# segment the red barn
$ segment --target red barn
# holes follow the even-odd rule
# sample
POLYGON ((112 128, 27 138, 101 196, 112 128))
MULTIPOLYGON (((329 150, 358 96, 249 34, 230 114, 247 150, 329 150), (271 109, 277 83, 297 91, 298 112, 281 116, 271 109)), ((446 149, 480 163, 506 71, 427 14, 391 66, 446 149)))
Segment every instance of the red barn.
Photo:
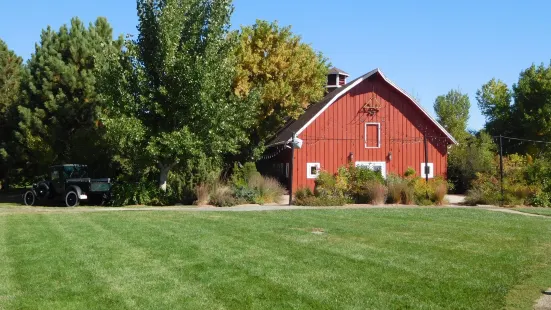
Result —
POLYGON ((408 168, 413 168, 419 176, 431 178, 438 176, 447 177, 447 152, 449 144, 457 144, 456 140, 410 96, 391 81, 378 69, 372 71, 348 83, 346 81, 348 74, 334 67, 328 74, 328 93, 321 101, 310 106, 298 119, 288 122, 268 145, 267 151, 258 166, 261 171, 274 176, 294 190, 307 186, 313 188, 315 180, 320 170, 336 173, 338 168, 351 163, 368 167, 374 170, 379 170, 385 176, 391 173, 403 175, 408 168), (290 148, 294 141, 295 149, 290 148))

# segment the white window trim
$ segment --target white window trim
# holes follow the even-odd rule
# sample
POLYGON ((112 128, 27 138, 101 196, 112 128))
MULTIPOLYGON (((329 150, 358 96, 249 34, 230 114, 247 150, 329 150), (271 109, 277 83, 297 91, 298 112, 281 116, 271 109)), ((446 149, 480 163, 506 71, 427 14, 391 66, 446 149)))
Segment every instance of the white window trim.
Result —
POLYGON ((386 162, 376 162, 360 161, 356 161, 355 164, 356 167, 361 166, 367 167, 371 169, 373 167, 371 166, 379 165, 382 167, 381 172, 381 176, 382 174, 383 178, 386 178, 387 173, 386 170, 386 162))
POLYGON ((289 178, 289 173, 290 165, 289 163, 285 163, 285 177, 288 178, 289 178))
MULTIPOLYGON (((430 168, 430 174, 429 172, 428 177, 429 179, 434 178, 434 167, 433 163, 427 163, 427 167, 428 165, 430 168)), ((421 176, 422 178, 426 178, 425 171, 425 162, 421 163, 421 176)))
POLYGON ((315 179, 318 177, 321 167, 320 163, 307 163, 307 179, 315 179), (317 172, 316 174, 312 174, 311 171, 312 166, 317 168, 317 172))
POLYGON ((381 142, 380 127, 380 123, 368 122, 370 123, 365 123, 364 128, 364 136, 365 142, 364 140, 364 145, 366 149, 377 149, 381 147, 381 142), (371 125, 376 125, 377 127, 377 142, 378 142, 376 147, 371 146, 368 146, 367 139, 368 139, 367 134, 367 127, 371 125))

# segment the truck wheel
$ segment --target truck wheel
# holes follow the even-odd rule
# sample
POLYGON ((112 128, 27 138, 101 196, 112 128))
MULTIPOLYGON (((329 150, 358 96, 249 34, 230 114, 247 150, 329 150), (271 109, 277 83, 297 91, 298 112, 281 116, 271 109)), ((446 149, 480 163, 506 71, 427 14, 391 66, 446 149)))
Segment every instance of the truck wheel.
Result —
POLYGON ((36 200, 36 196, 35 196, 34 192, 29 190, 30 191, 25 192, 23 196, 24 204, 28 206, 32 206, 35 204, 36 200))
POLYGON ((79 197, 76 191, 70 191, 66 194, 65 198, 66 206, 69 207, 75 207, 79 205, 79 197))

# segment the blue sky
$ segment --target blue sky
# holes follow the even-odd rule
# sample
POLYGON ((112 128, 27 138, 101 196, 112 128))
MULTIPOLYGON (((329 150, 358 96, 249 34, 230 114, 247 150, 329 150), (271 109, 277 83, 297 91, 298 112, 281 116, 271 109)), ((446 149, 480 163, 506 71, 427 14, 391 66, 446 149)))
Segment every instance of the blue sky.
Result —
MULTIPOLYGON (((234 27, 251 24, 257 19, 278 20, 281 25, 293 25, 293 31, 330 59, 332 63, 355 77, 378 67, 392 80, 419 99, 424 107, 433 114, 432 106, 436 97, 454 88, 470 94, 472 108, 469 123, 470 129, 480 129, 485 121, 476 107, 475 92, 484 83, 495 76, 510 85, 516 82, 520 71, 534 63, 549 63, 551 56, 551 22, 548 17, 551 7, 551 1, 512 1, 508 0, 494 1, 435 1, 307 0, 234 0, 235 11, 232 20, 234 27)), ((57 28, 76 16, 89 23, 99 16, 106 16, 117 33, 136 33, 136 23, 135 0, 20 0, 16 1, 3 1, 0 5, 0 38, 7 42, 9 47, 25 58, 30 56, 39 37, 40 31, 48 25, 57 28)))

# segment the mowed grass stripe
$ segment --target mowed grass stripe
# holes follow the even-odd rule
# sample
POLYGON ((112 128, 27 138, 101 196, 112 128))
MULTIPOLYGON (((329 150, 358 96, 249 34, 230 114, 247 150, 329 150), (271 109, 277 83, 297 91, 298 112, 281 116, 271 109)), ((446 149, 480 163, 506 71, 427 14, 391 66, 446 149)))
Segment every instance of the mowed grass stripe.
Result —
MULTIPOLYGON (((167 306, 173 302, 185 308, 192 308, 220 306, 207 295, 207 290, 198 282, 189 281, 189 278, 184 279, 170 268, 170 264, 163 257, 152 251, 150 247, 142 247, 132 242, 131 237, 136 234, 141 240, 143 236, 136 232, 136 226, 132 225, 130 230, 123 230, 122 235, 118 229, 113 229, 105 225, 100 225, 90 217, 81 214, 75 216, 79 221, 64 222, 67 227, 75 232, 72 242, 78 243, 82 239, 81 251, 87 255, 99 269, 109 286, 121 292, 124 298, 132 300, 132 308, 147 306, 167 306), (81 222, 89 226, 90 230, 78 230, 81 222), (97 237, 91 240, 85 239, 89 233, 97 237), (103 253, 105 257, 97 258, 97 253, 103 253), (156 293, 144 296, 143 291, 156 293)), ((138 229, 142 233, 147 233, 142 224, 138 229)))
POLYGON ((11 278, 18 287, 21 293, 13 307, 18 308, 26 308, 25 305, 40 304, 41 308, 62 309, 91 308, 123 308, 124 304, 121 299, 114 297, 98 279, 92 270, 86 270, 84 264, 78 260, 78 253, 74 251, 71 244, 66 242, 64 232, 59 230, 53 221, 51 216, 45 215, 36 215, 32 216, 8 217, 10 221, 8 227, 8 248, 10 252, 14 273, 11 278))
POLYGON ((338 308, 363 309, 367 308, 464 309, 530 308, 542 288, 550 285, 551 274, 550 241, 543 237, 551 232, 550 220, 474 210, 424 209, 388 210, 323 210, 234 213, 198 213, 164 212, 53 214, 43 215, 13 215, 0 218, 8 225, 4 254, 12 261, 11 268, 0 267, 12 274, 6 290, 17 298, 5 308, 145 308, 258 309, 262 308, 329 309, 338 308), (60 269, 56 262, 63 259, 74 260, 60 269), (324 234, 312 234, 314 228, 324 229, 324 234))
MULTIPOLYGON (((163 256, 172 255, 179 249, 186 251, 191 248, 195 253, 188 262, 177 259, 175 263, 168 261, 167 266, 172 263, 172 267, 177 273, 188 274, 189 278, 199 281, 207 281, 207 289, 212 299, 223 302, 225 306, 236 308, 246 307, 250 308, 278 306, 293 307, 299 306, 299 304, 286 304, 300 300, 300 306, 310 305, 313 308, 324 308, 322 304, 306 295, 300 297, 299 293, 262 276, 263 270, 251 270, 250 265, 243 267, 243 260, 250 257, 247 250, 251 245, 231 236, 226 232, 237 229, 234 225, 228 230, 219 222, 208 220, 219 215, 215 215, 205 218, 194 218, 192 224, 173 221, 168 217, 159 217, 154 225, 148 222, 141 223, 142 231, 153 237, 147 241, 142 238, 134 238, 130 235, 129 241, 137 246, 150 249, 156 255, 163 256), (262 296, 267 292, 276 297, 277 304, 266 303, 262 296), (246 285, 253 289, 242 290, 246 285)), ((119 235, 129 236, 125 230, 120 231, 121 226, 111 222, 102 220, 97 222, 103 225, 111 225, 108 229, 118 230, 119 235)), ((255 253, 263 252, 262 247, 253 246, 255 253)), ((260 259, 263 255, 257 255, 260 259)))
POLYGON ((19 294, 19 290, 15 286, 15 281, 12 281, 13 271, 11 258, 8 254, 7 235, 8 231, 7 220, 5 217, 0 217, 0 309, 4 309, 8 307, 8 305, 12 305, 15 301, 19 294))

